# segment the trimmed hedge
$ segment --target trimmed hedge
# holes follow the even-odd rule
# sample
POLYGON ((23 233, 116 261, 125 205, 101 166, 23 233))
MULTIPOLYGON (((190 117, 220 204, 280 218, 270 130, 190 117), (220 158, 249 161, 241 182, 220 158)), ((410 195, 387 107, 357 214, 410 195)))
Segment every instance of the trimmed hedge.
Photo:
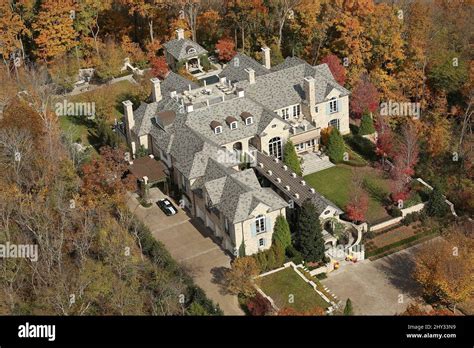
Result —
POLYGON ((392 249, 402 246, 406 245, 407 247, 412 245, 408 245, 418 240, 431 235, 437 234, 439 232, 432 230, 428 230, 430 231, 423 232, 407 238, 379 248, 370 251, 365 254, 367 258, 375 256, 386 252, 392 249))

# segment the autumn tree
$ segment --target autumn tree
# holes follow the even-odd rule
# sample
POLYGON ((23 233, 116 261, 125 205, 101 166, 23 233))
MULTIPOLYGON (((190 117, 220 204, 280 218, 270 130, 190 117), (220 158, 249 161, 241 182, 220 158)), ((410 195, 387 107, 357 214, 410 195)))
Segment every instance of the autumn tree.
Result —
POLYGON ((49 66, 48 71, 50 72, 53 82, 60 86, 63 90, 68 91, 72 90, 76 81, 78 81, 79 71, 80 66, 76 58, 69 55, 66 55, 62 57, 57 59, 53 65, 49 66))
POLYGON ((232 263, 231 268, 226 274, 226 282, 228 291, 235 294, 242 294, 249 297, 255 293, 255 288, 252 282, 254 277, 258 275, 260 271, 256 262, 253 257, 241 257, 236 259, 232 263))
POLYGON ((217 42, 216 47, 216 49, 218 53, 218 57, 220 61, 225 62, 229 62, 236 54, 234 41, 229 38, 222 38, 217 42))
POLYGON ((109 197, 121 202, 127 190, 134 190, 134 179, 131 175, 124 176, 128 169, 128 164, 125 160, 125 154, 124 150, 119 148, 113 149, 107 146, 100 149, 101 158, 94 158, 91 162, 84 165, 82 169, 83 179, 82 191, 86 194, 90 194, 99 199, 103 199, 109 197))
POLYGON ((410 303, 407 307, 405 311, 399 315, 406 316, 454 316, 455 314, 451 311, 447 309, 435 309, 433 308, 429 309, 423 308, 423 305, 418 303, 410 303))
POLYGON ((157 78, 163 79, 168 75, 169 69, 168 65, 164 56, 159 56, 161 57, 156 57, 152 58, 151 62, 152 70, 153 75, 159 77, 157 78))
POLYGON ((247 308, 249 312, 252 316, 263 316, 267 314, 271 311, 272 307, 270 302, 259 293, 257 292, 254 297, 248 300, 247 304, 247 308))
POLYGON ((350 106, 352 117, 358 119, 359 119, 365 111, 374 112, 378 109, 379 105, 379 94, 376 87, 370 82, 367 76, 361 76, 354 86, 350 100, 350 106))
POLYGON ((456 307, 456 305, 465 300, 471 298, 474 290, 474 284, 472 281, 472 275, 474 271, 474 256, 471 251, 474 246, 472 236, 465 234, 452 225, 445 233, 447 233, 445 237, 425 244, 416 254, 415 259, 415 270, 414 275, 416 280, 420 283, 423 288, 424 294, 432 300, 456 307))
POLYGON ((15 6, 12 2, 6 1, 0 2, 0 26, 2 29, 0 32, 0 55, 5 63, 6 64, 10 59, 12 54, 19 50, 23 51, 22 57, 25 57, 23 40, 31 35, 31 31, 26 26, 24 20, 19 13, 15 11, 15 6))
POLYGON ((75 30, 73 25, 76 8, 73 0, 64 0, 60 7, 55 0, 46 0, 42 2, 36 21, 31 25, 34 31, 35 43, 37 47, 35 52, 37 57, 46 61, 50 61, 65 54, 76 45, 77 32, 75 30))
POLYGON ((368 207, 369 198, 368 195, 363 188, 363 177, 360 171, 353 168, 351 176, 350 197, 345 209, 349 219, 355 222, 361 222, 365 220, 368 207))
POLYGON ((122 72, 122 68, 124 64, 125 55, 120 46, 116 45, 113 41, 108 41, 105 46, 100 52, 100 54, 95 60, 96 63, 95 72, 100 79, 104 81, 107 81, 117 76, 122 72))
POLYGON ((344 67, 341 63, 339 58, 335 55, 333 54, 329 54, 322 58, 321 63, 323 64, 327 64, 334 78, 340 85, 344 86, 346 79, 346 72, 344 67))
POLYGON ((389 125, 385 120, 384 116, 379 115, 376 121, 375 126, 377 133, 376 148, 376 152, 378 156, 382 157, 383 162, 387 157, 391 157, 393 154, 393 134, 391 129, 389 125))
POLYGON ((212 9, 208 9, 200 14, 197 19, 197 32, 196 34, 199 38, 199 43, 204 47, 210 51, 215 45, 218 41, 221 36, 223 31, 222 24, 222 20, 221 16, 218 11, 212 9))

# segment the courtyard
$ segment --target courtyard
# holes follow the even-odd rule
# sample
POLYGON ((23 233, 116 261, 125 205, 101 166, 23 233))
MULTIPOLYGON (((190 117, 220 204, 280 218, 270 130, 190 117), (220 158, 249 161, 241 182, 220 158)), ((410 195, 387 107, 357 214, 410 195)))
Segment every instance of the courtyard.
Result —
POLYGON ((360 262, 346 264, 338 270, 331 273, 321 282, 333 291, 344 304, 348 297, 352 302, 355 315, 395 315, 404 312, 409 304, 415 299, 421 296, 421 289, 412 277, 414 265, 413 254, 422 244, 420 244, 378 259, 374 261, 365 260, 360 262))

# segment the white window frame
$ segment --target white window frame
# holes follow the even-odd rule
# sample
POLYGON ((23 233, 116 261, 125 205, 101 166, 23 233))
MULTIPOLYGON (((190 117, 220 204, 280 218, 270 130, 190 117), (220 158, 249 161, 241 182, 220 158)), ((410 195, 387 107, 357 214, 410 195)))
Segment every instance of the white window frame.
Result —
POLYGON ((299 117, 301 113, 301 109, 299 104, 293 106, 293 116, 294 118, 298 118, 299 117))
POLYGON ((335 113, 339 111, 338 109, 338 105, 337 100, 336 98, 332 98, 329 102, 329 108, 330 114, 335 113))
POLYGON ((246 125, 250 125, 253 124, 253 117, 247 117, 245 120, 246 125))
POLYGON ((289 108, 285 108, 281 110, 282 114, 282 118, 286 120, 290 119, 289 118, 289 108))
POLYGON ((255 219, 256 234, 262 233, 266 232, 266 219, 264 215, 258 215, 255 219))
POLYGON ((238 125, 236 121, 234 121, 229 124, 231 125, 229 125, 231 130, 234 130, 238 128, 238 125))
POLYGON ((217 134, 221 134, 222 132, 222 126, 217 126, 216 128, 215 126, 214 133, 217 134))
POLYGON ((339 131, 340 127, 340 120, 338 118, 334 118, 336 119, 333 119, 328 122, 328 126, 330 127, 337 128, 339 131), (333 121, 335 121, 335 125, 334 126, 333 121))

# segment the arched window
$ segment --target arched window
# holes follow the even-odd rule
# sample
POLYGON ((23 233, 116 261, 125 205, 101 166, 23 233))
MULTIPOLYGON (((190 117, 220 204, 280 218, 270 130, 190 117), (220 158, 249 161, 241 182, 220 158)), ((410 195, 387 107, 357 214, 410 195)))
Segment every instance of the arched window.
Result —
POLYGON ((192 48, 188 48, 187 53, 187 54, 196 53, 196 49, 191 47, 192 48))
POLYGON ((230 125, 230 129, 235 130, 233 129, 237 129, 237 122, 235 121, 233 122, 231 122, 230 125))
POLYGON ((269 154, 279 159, 282 159, 282 142, 280 137, 273 137, 269 142, 269 154))
POLYGON ((340 129, 339 126, 339 119, 335 119, 331 120, 328 124, 328 126, 329 126, 333 128, 337 128, 338 130, 340 129))

